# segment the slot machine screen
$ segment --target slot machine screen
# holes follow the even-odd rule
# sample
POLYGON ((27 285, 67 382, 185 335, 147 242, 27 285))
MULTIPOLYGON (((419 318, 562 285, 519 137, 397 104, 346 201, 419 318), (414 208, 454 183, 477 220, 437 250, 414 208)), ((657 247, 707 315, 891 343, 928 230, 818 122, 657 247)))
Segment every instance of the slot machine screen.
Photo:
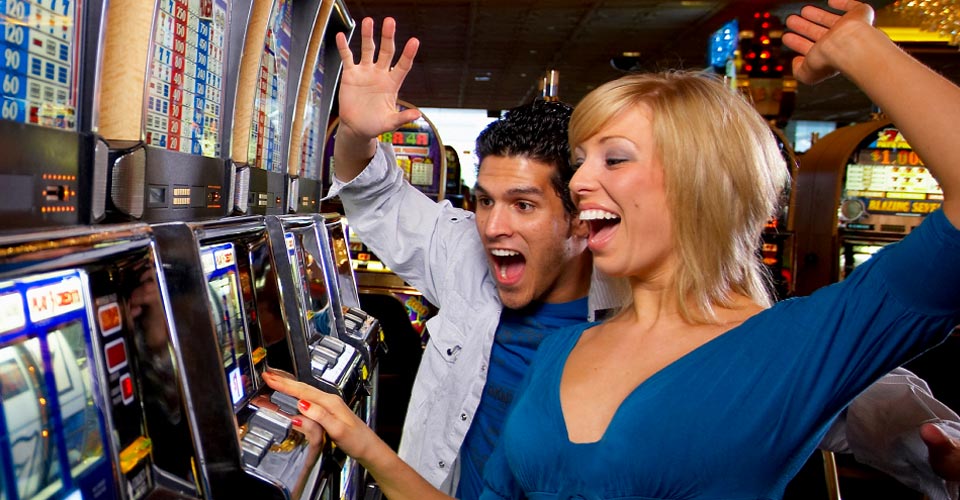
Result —
POLYGON ((282 163, 281 148, 284 114, 291 36, 291 0, 276 0, 270 15, 260 63, 259 77, 254 98, 253 121, 251 125, 251 135, 248 147, 248 162, 252 165, 268 171, 285 173, 286 169, 282 163))
POLYGON ((923 217, 941 206, 943 198, 943 193, 938 181, 928 171, 919 157, 896 129, 887 128, 879 132, 878 137, 865 147, 858 150, 846 168, 846 177, 843 185, 842 200, 839 217, 841 221, 850 221, 845 226, 850 229, 863 229, 856 224, 856 219, 865 212, 871 214, 916 217, 923 217))
POLYGON ((254 387, 252 361, 241 302, 241 292, 234 245, 230 243, 201 247, 201 261, 208 288, 208 297, 215 323, 218 344, 220 349, 232 403, 235 410, 240 409, 252 395, 254 387))
POLYGON ((229 22, 226 0, 160 0, 150 52, 150 71, 145 125, 147 144, 164 149, 211 157, 220 157, 220 125, 222 85, 224 58, 223 48, 229 22))
POLYGON ((312 332, 311 341, 319 335, 336 335, 336 319, 332 309, 332 303, 324 272, 322 261, 319 255, 314 255, 320 250, 314 228, 308 226, 295 231, 284 233, 287 244, 288 254, 294 274, 294 279, 300 287, 301 303, 305 310, 305 316, 312 332))
POLYGON ((0 29, 3 44, 2 87, 0 91, 2 98, 2 119, 72 131, 77 129, 76 117, 79 77, 78 73, 80 32, 77 28, 81 2, 46 0, 6 0, 1 4, 0 29))
MULTIPOLYGON (((95 386, 91 376, 94 364, 89 354, 89 327, 86 313, 82 274, 78 271, 62 273, 0 284, 0 391, 3 417, 0 440, 0 461, 11 465, 3 467, 5 497, 25 499, 63 497, 80 494, 87 498, 96 498, 108 490, 113 481, 111 467, 105 453, 104 421, 94 397, 95 386)), ((107 368, 126 362, 125 351, 107 348, 106 353, 107 368)))

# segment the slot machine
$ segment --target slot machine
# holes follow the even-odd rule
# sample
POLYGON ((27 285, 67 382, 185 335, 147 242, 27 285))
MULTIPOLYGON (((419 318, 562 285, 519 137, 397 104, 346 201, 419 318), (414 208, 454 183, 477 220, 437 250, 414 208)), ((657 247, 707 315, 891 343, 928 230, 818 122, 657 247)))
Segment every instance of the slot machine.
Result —
POLYGON ((318 212, 321 194, 321 168, 325 132, 336 95, 342 62, 335 41, 337 33, 344 32, 348 40, 352 34, 355 24, 342 0, 324 0, 320 6, 320 11, 312 27, 303 63, 303 71, 299 79, 292 123, 288 171, 290 178, 288 185, 287 212, 295 213, 318 212))
POLYGON ((202 498, 206 487, 196 470, 204 465, 203 457, 195 453, 192 430, 196 425, 187 411, 185 388, 177 382, 177 369, 192 362, 191 353, 180 351, 169 333, 169 316, 151 232, 146 225, 127 225, 92 231, 87 228, 0 238, 0 432, 0 497, 9 499, 76 498, 99 499, 202 498))
POLYGON ((233 172, 227 169, 225 161, 230 128, 239 52, 245 31, 243 23, 251 10, 250 0, 114 0, 109 5, 103 55, 99 133, 109 146, 108 203, 108 220, 142 219, 149 222, 209 219, 226 215, 232 198, 233 172))
POLYGON ((841 128, 817 141, 811 149, 802 156, 797 185, 798 197, 796 216, 798 227, 798 254, 801 258, 797 281, 798 293, 808 294, 817 288, 842 279, 880 247, 900 239, 921 223, 926 215, 940 207, 943 197, 941 188, 897 129, 886 119, 841 128))
POLYGON ((106 2, 98 1, 81 2, 42 0, 5 0, 0 7, 0 39, 2 43, 2 63, 0 67, 0 147, 5 152, 0 159, 0 183, 4 188, 4 196, 0 197, 0 213, 5 214, 2 229, 23 230, 96 222, 104 215, 106 176, 106 148, 94 136, 97 81, 96 72, 103 27, 100 20, 106 2))
MULTIPOLYGON (((299 335, 302 340, 293 342, 301 347, 302 353, 298 358, 300 380, 328 392, 340 395, 359 417, 373 427, 375 401, 371 399, 376 389, 376 364, 380 333, 377 320, 358 309, 344 308, 338 293, 337 275, 332 268, 332 260, 329 256, 329 242, 323 218, 317 214, 266 217, 276 255, 287 254, 287 260, 277 258, 278 273, 289 275, 296 285, 293 296, 285 295, 283 300, 289 304, 289 310, 297 310, 301 324, 291 329, 291 335, 299 335), (338 362, 330 363, 335 355, 340 357, 338 362), (352 360, 348 365, 342 362, 348 358, 352 360)), ((356 498, 363 493, 363 475, 358 463, 339 453, 338 458, 341 462, 341 498, 356 498)))
MULTIPOLYGON (((367 425, 376 430, 378 421, 378 408, 380 400, 380 367, 379 358, 387 352, 383 331, 377 318, 362 309, 349 252, 349 244, 345 227, 345 219, 338 214, 332 213, 317 217, 318 223, 322 220, 327 238, 327 243, 324 253, 328 260, 327 268, 327 277, 334 307, 343 311, 345 341, 357 348, 370 370, 367 387, 368 396, 362 403, 366 408, 356 408, 357 413, 364 416, 367 425)), ((342 498, 346 499, 368 494, 379 497, 379 490, 375 485, 367 484, 365 474, 355 462, 347 457, 341 475, 341 484, 342 498)))
POLYGON ((308 421, 300 430, 293 427, 290 419, 298 415, 296 398, 272 391, 260 377, 267 366, 296 374, 291 338, 287 334, 280 296, 281 283, 274 261, 266 228, 261 217, 247 217, 234 220, 161 224, 154 227, 160 256, 166 268, 165 276, 170 292, 181 350, 205 353, 206 359, 184 370, 185 384, 190 387, 202 382, 216 387, 193 391, 192 409, 199 423, 199 444, 209 465, 205 471, 214 498, 244 497, 290 499, 334 498, 337 491, 337 469, 330 465, 328 444, 321 429, 308 421))
MULTIPOLYGON (((288 118, 287 99, 291 62, 292 22, 293 0, 253 0, 246 31, 238 72, 230 158, 235 178, 236 193, 232 202, 232 212, 239 214, 280 214, 285 212, 284 196, 286 187, 286 146, 288 139, 283 135, 288 118)), ((298 12, 296 18, 298 23, 310 16, 303 16, 298 12)))

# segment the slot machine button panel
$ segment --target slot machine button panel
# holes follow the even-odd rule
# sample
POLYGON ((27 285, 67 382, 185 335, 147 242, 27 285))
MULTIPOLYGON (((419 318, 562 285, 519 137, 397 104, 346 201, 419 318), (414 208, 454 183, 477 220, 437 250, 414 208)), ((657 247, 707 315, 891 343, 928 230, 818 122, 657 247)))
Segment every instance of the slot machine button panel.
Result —
POLYGON ((319 341, 319 345, 328 349, 334 352, 336 357, 338 357, 343 353, 345 349, 345 345, 336 341, 331 337, 327 336, 323 336, 319 341))
POLYGON ((278 406, 280 410, 288 414, 293 415, 299 414, 298 405, 299 401, 296 397, 280 392, 274 392, 270 397, 270 401, 278 406))
POLYGON ((121 393, 122 402, 126 405, 131 404, 134 400, 134 390, 132 378, 129 373, 124 373, 120 378, 119 382, 121 393))
POLYGON ((269 435, 277 442, 283 441, 288 435, 292 425, 290 419, 272 410, 264 408, 260 408, 251 418, 247 423, 252 432, 256 429, 260 429, 269 435))
POLYGON ((260 436, 253 434, 251 429, 244 437, 241 442, 242 458, 244 465, 251 467, 257 467, 266 453, 271 443, 267 440, 260 436))
POLYGON ((128 365, 125 344, 123 337, 106 344, 104 348, 105 359, 109 373, 115 373, 128 365))

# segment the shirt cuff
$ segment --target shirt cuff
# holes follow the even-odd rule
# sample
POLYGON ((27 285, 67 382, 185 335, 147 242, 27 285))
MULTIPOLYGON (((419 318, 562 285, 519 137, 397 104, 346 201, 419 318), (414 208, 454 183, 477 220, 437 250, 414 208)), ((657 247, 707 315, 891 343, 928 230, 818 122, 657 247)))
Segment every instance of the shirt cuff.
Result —
POLYGON ((335 166, 331 170, 331 185, 327 193, 321 200, 325 201, 337 196, 345 189, 356 189, 361 190, 367 187, 378 184, 385 178, 389 171, 387 167, 393 165, 397 165, 393 150, 392 145, 386 143, 378 142, 378 146, 373 157, 364 169, 355 177, 349 181, 345 182, 340 180, 333 173, 335 166))

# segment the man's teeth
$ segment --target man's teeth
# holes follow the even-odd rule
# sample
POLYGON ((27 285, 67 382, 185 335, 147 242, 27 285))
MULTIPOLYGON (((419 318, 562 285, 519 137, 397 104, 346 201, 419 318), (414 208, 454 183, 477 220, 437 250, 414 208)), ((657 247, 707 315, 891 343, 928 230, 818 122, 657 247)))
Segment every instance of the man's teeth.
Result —
POLYGON ((620 219, 617 215, 607 211, 598 209, 589 209, 580 211, 579 216, 580 220, 592 220, 615 219, 620 219))
POLYGON ((505 257, 516 256, 520 255, 519 252, 514 251, 510 250, 500 249, 492 249, 491 254, 498 257, 505 257))

